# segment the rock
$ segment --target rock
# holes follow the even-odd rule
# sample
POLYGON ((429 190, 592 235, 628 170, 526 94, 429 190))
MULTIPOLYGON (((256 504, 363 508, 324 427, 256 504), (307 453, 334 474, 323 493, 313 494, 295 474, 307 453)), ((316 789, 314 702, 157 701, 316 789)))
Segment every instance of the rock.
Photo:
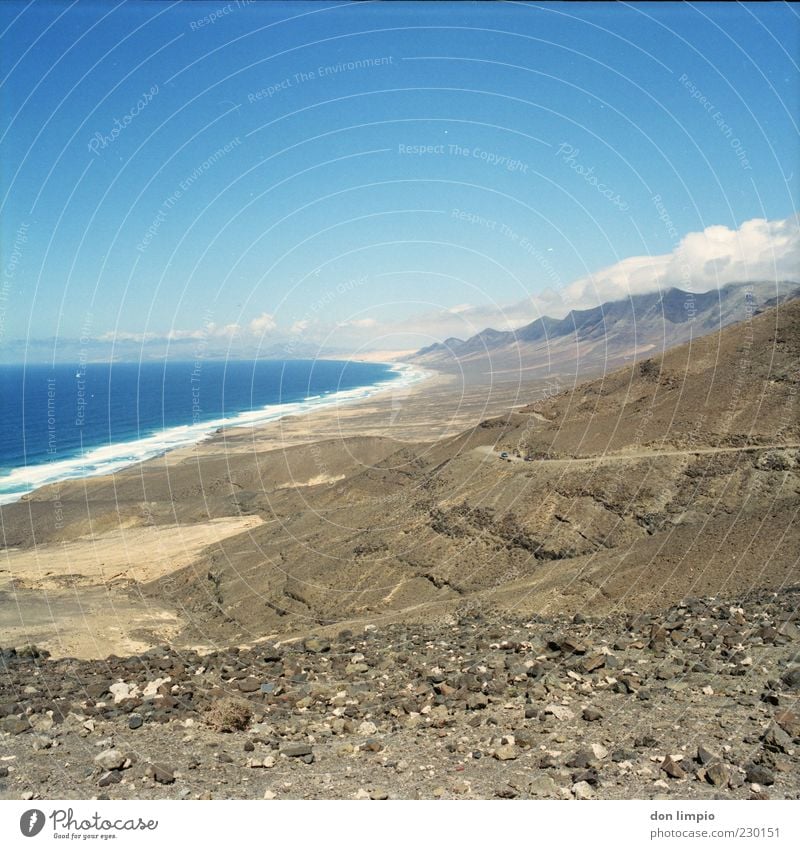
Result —
POLYGON ((719 755, 703 745, 699 745, 698 748, 696 758, 701 764, 706 765, 721 759, 719 755))
POLYGON ((800 665, 792 665, 781 675, 781 680, 786 687, 793 690, 797 690, 800 689, 800 665))
POLYGON ((549 775, 540 775, 531 781, 528 787, 528 791, 530 795, 538 797, 554 797, 558 792, 558 788, 554 780, 549 775))
POLYGON ((489 702, 488 697, 482 693, 473 693, 468 696, 466 703, 467 710, 478 710, 487 709, 489 702))
POLYGON ((282 650, 273 643, 266 643, 259 646, 259 651, 263 660, 266 662, 279 662, 282 658, 282 650))
POLYGON ((545 713, 550 714, 562 721, 570 720, 574 719, 574 713, 568 708, 564 706, 555 704, 550 704, 545 707, 545 713))
POLYGON ((120 681, 109 686, 109 692, 112 694, 115 705, 129 698, 135 688, 124 682, 120 681))
POLYGON ((599 743, 593 743, 590 747, 592 752, 594 756, 597 760, 603 760, 608 756, 609 752, 606 747, 599 743))
POLYGON ((681 779, 685 778, 686 774, 682 768, 677 762, 673 760, 671 756, 667 755, 661 763, 659 768, 670 777, 676 779, 681 779))
POLYGON ((586 721, 593 722, 601 720, 603 715, 600 711, 595 708, 588 707, 583 710, 582 714, 582 718, 586 721))
POLYGON ((374 788, 369 794, 369 798, 372 800, 387 800, 389 797, 389 792, 384 788, 374 788))
POLYGON ((316 653, 314 654, 327 652, 331 649, 331 644, 329 640, 316 636, 310 636, 305 639, 303 643, 304 648, 307 652, 316 653))
POLYGON ((268 789, 269 790, 266 790, 263 796, 264 801, 265 800, 273 800, 277 798, 277 794, 273 791, 268 789))
POLYGON ((152 698, 158 695, 159 688, 171 680, 168 676, 163 678, 157 678, 146 685, 141 695, 146 699, 152 698))
POLYGON ((719 761, 715 761, 707 766, 705 769, 706 780, 716 787, 723 787, 727 786, 730 778, 730 771, 726 764, 719 761))
POLYGON ((313 754, 313 750, 311 745, 303 743, 298 743, 294 744, 290 744, 280 749, 280 753, 290 758, 302 758, 313 754))
POLYGON ((494 757, 498 760, 504 761, 509 760, 515 760, 518 756, 517 748, 513 745, 502 745, 495 750, 494 757))
POLYGON ((582 654, 586 652, 586 647, 578 638, 567 636, 561 640, 560 645, 561 650, 566 653, 578 654, 582 654))
POLYGON ((579 800, 586 800, 594 798, 595 793, 591 785, 586 781, 582 781, 575 783, 572 787, 572 793, 575 798, 579 800))
POLYGON ((594 753, 591 749, 582 749, 577 752, 566 761, 566 766, 576 769, 586 770, 596 763, 596 759, 594 753))
POLYGON ((749 783, 767 786, 772 786, 775 782, 775 777, 773 772, 769 768, 762 764, 757 764, 751 763, 746 766, 746 781, 749 783))
POLYGON ((130 716, 128 723, 128 729, 135 730, 143 726, 143 719, 139 714, 134 714, 130 716))
POLYGON ((578 666, 586 673, 589 673, 597 669, 605 666, 606 662, 605 654, 594 654, 582 658, 578 666))
POLYGON ((127 759, 126 755, 118 749, 108 749, 98 754, 94 759, 94 763, 106 770, 121 770, 127 759))
POLYGON ((792 745, 792 739, 780 726, 773 722, 763 734, 762 739, 764 746, 768 751, 777 752, 786 752, 792 745))
POLYGON ((779 712, 775 715, 774 719, 778 726, 789 735, 794 738, 800 737, 800 716, 796 713, 788 709, 779 712))
POLYGON ((99 787, 105 787, 119 783, 122 779, 122 774, 118 771, 106 771, 97 782, 99 787))
POLYGON ((49 749, 53 747, 53 741, 48 735, 38 734, 33 737, 32 746, 35 751, 41 751, 49 749))
POLYGON ((8 716, 0 720, 0 729, 12 735, 17 735, 30 730, 31 726, 28 720, 17 716, 8 716))
POLYGON ((147 767, 146 773, 151 779, 157 783, 164 785, 172 785, 175 781, 174 771, 166 766, 153 764, 147 767))
POLYGON ((362 721, 358 727, 358 734, 361 736, 369 737, 377 732, 377 726, 373 722, 365 720, 366 721, 362 721))
POLYGON ((242 692, 247 693, 251 693, 259 691, 261 687, 261 682, 254 678, 248 678, 238 681, 238 689, 242 692))

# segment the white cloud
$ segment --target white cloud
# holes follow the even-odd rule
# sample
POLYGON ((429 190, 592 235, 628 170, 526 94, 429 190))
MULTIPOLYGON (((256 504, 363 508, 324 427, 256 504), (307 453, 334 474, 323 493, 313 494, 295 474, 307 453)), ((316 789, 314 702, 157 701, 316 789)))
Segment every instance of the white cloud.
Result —
POLYGON ((154 333, 140 333, 124 331, 109 331, 97 337, 97 340, 103 342, 126 342, 139 343, 152 341, 159 337, 154 333))
POLYGON ((586 307, 636 294, 674 287, 695 292, 703 292, 735 282, 790 279, 800 275, 800 222, 796 216, 781 220, 754 219, 744 222, 737 231, 720 224, 711 226, 700 232, 688 233, 671 254, 630 257, 597 272, 578 279, 563 289, 563 300, 566 308, 586 307))
POLYGON ((488 327, 498 330, 517 329, 544 315, 560 318, 573 309, 585 309, 636 294, 642 294, 675 287, 687 291, 704 292, 736 282, 800 279, 800 218, 792 217, 782 220, 751 219, 735 230, 718 224, 701 231, 687 234, 670 254, 629 257, 589 275, 580 278, 559 290, 547 289, 530 298, 508 305, 459 305, 393 325, 393 329, 414 332, 438 340, 453 336, 466 338, 488 327))
POLYGON ((370 329, 378 326, 378 322, 373 318, 365 318, 361 319, 353 319, 342 322, 337 325, 337 327, 346 328, 370 329))
POLYGON ((251 321, 248 326, 249 332, 255 335, 263 335, 275 329, 278 326, 273 316, 265 311, 251 321))
MULTIPOLYGON (((453 336, 467 338, 489 327, 499 330, 516 329, 544 315, 560 318, 572 309, 583 309, 625 297, 675 287, 694 292, 703 292, 735 282, 800 278, 800 218, 792 217, 782 220, 751 219, 735 230, 719 224, 686 235, 672 252, 663 255, 630 257, 578 279, 559 289, 547 289, 530 298, 511 304, 457 304, 395 321, 379 321, 372 318, 351 319, 337 324, 323 322, 315 318, 296 320, 287 333, 293 336, 312 336, 326 346, 353 347, 376 344, 403 347, 421 346, 453 336)), ((230 324, 219 327, 212 323, 198 330, 173 330, 169 334, 113 332, 99 337, 103 341, 145 342, 168 339, 173 341, 242 335, 259 336, 279 330, 275 317, 264 311, 244 326, 230 324)))

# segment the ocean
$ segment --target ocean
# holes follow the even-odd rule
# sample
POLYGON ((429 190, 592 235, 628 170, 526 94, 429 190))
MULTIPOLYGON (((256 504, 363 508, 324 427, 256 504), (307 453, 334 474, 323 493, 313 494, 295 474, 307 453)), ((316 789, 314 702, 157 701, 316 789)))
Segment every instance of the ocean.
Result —
POLYGON ((0 365, 0 504, 9 503, 40 486, 57 481, 109 473, 160 454, 172 448, 195 443, 222 426, 257 425, 289 415, 364 398, 391 386, 409 385, 423 375, 409 366, 324 360, 228 361, 136 363, 90 363, 77 369, 74 365, 0 365))

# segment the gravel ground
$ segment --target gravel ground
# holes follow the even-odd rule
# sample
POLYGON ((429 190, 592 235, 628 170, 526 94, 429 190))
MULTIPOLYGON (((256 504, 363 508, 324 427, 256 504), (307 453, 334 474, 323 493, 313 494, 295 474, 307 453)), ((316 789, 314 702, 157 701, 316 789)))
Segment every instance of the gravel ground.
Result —
POLYGON ((34 647, 3 650, 0 671, 0 796, 15 799, 86 798, 552 798, 557 799, 622 798, 800 798, 800 633, 797 610, 800 588, 730 600, 690 599, 658 615, 521 620, 477 615, 438 624, 371 626, 360 632, 199 655, 161 647, 133 657, 88 661, 49 658, 34 647))

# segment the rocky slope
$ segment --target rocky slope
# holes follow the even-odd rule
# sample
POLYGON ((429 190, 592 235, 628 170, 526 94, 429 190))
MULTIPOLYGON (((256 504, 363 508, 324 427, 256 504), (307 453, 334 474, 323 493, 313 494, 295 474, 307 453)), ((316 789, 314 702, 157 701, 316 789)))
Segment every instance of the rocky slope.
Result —
POLYGON ((33 649, 2 652, 0 683, 0 795, 5 798, 550 798, 554 799, 627 798, 743 799, 800 798, 800 636, 797 589, 736 599, 689 599, 657 615, 525 619, 466 615, 437 625, 364 627, 332 637, 223 650, 204 655, 161 647, 130 657, 90 662, 48 659, 33 649))
MULTIPOLYGON (((558 611, 585 612, 660 609, 688 595, 783 587, 797 579, 800 412, 797 389, 800 337, 800 301, 793 301, 731 328, 497 418, 487 420, 457 437, 419 446, 358 442, 348 448, 355 462, 336 481, 318 486, 275 488, 262 483, 276 466, 297 467, 296 480, 304 480, 315 457, 305 446, 259 457, 259 466, 232 472, 238 510, 264 518, 264 523, 245 534, 230 537, 191 566, 144 589, 155 598, 167 598, 190 612, 194 628, 185 638, 246 641, 271 633, 298 633, 348 620, 427 620, 471 606, 527 614, 558 611)), ((325 448, 320 446, 317 462, 325 468, 325 448)))

